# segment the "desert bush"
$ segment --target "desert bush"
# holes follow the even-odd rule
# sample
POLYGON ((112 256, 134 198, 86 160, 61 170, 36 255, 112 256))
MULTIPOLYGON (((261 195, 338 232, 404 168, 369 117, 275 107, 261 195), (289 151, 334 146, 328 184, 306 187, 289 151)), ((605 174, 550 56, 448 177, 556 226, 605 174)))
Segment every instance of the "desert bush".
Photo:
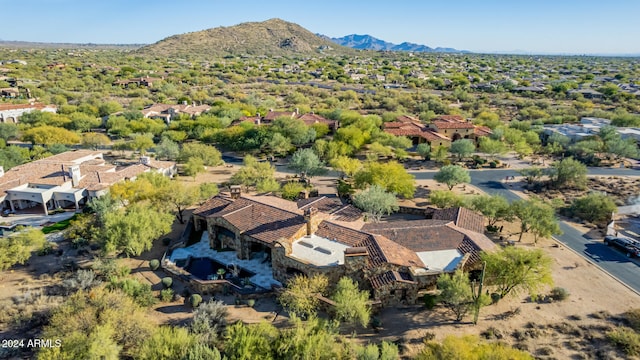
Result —
POLYGON ((562 301, 567 300, 570 294, 565 288, 558 287, 554 287, 551 291, 549 297, 554 301, 562 301))
POLYGON ((197 294, 194 294, 190 296, 189 300, 190 304, 193 308, 197 308, 200 304, 202 302, 202 298, 201 295, 197 294))
POLYGON ((622 318, 627 322, 627 324, 637 332, 640 332, 640 308, 636 309, 630 310, 622 314, 622 318))
POLYGON ((153 259, 149 261, 149 266, 152 271, 153 271, 157 270, 160 266, 160 264, 159 260, 155 259, 153 259))
POLYGON ((172 301, 174 297, 174 293, 173 289, 169 288, 167 288, 160 291, 160 297, 161 301, 166 302, 170 302, 172 301))
POLYGON ((425 294, 423 298, 425 308, 428 310, 432 310, 437 304, 439 300, 437 295, 431 294, 425 294))
POLYGON ((246 302, 247 306, 253 308, 255 305, 255 299, 248 299, 246 302))
POLYGON ((78 270, 72 277, 65 279, 62 283, 63 288, 65 289, 68 294, 73 293, 79 290, 86 290, 90 288, 94 287, 100 284, 101 282, 97 277, 96 273, 91 270, 78 270))
POLYGON ((119 289, 129 296, 139 305, 145 307, 153 305, 156 301, 149 284, 140 282, 136 279, 130 278, 118 279, 120 278, 113 277, 110 281, 108 288, 113 289, 119 289))
POLYGON ((635 356, 640 355, 640 335, 632 329, 624 327, 620 327, 607 333, 607 339, 613 343, 617 347, 623 351, 630 356, 635 356))
POLYGON ((163 277, 161 281, 164 288, 166 289, 171 288, 173 283, 173 279, 170 277, 163 277))
POLYGON ((45 256, 53 252, 54 249, 53 244, 52 242, 46 241, 42 246, 37 252, 37 255, 41 256, 45 256))
POLYGON ((502 332, 498 329, 492 326, 480 333, 481 336, 488 340, 497 339, 501 339, 504 337, 503 336, 502 332))

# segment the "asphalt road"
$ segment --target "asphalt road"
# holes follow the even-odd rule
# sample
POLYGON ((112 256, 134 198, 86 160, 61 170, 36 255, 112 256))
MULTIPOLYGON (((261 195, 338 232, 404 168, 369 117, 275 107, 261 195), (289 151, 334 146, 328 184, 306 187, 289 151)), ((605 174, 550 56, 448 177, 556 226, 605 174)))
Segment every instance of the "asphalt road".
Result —
MULTIPOLYGON (((629 259, 623 253, 604 245, 601 239, 592 240, 564 221, 560 221, 560 225, 563 235, 555 236, 555 238, 619 280, 640 294, 640 262, 629 259)), ((502 184, 506 176, 518 176, 517 171, 497 169, 495 170, 471 170, 471 184, 490 194, 501 194, 511 202, 520 198, 502 184)), ((635 169, 589 168, 589 175, 610 176, 640 176, 640 171, 635 169)), ((435 172, 411 172, 417 179, 432 179, 435 172)))

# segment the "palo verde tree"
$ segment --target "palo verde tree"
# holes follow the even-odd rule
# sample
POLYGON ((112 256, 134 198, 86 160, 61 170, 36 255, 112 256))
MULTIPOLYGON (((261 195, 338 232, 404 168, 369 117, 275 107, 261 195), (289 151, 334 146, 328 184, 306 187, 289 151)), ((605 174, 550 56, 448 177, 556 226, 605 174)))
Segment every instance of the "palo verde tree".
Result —
POLYGON ((475 144, 471 140, 467 139, 461 139, 453 142, 449 148, 449 152, 457 156, 458 156, 458 161, 462 161, 463 158, 467 157, 474 152, 475 148, 475 144))
POLYGON ((434 175, 434 178, 437 182, 446 184, 450 192, 453 188, 453 187, 459 184, 465 183, 469 183, 471 180, 469 173, 466 169, 456 165, 446 165, 441 168, 439 172, 434 175))
POLYGON ((315 295, 321 294, 325 292, 328 286, 328 280, 326 276, 320 275, 309 277, 301 275, 295 275, 286 285, 285 289, 279 297, 279 301, 286 310, 290 313, 302 317, 307 317, 315 314, 318 308, 319 300, 315 295))
POLYGON ((367 189, 359 192, 353 196, 353 201, 354 205, 365 212, 373 221, 378 222, 383 215, 388 215, 398 210, 399 206, 395 195, 384 190, 385 189, 378 185, 372 185, 367 189))
POLYGON ((365 327, 369 324, 371 312, 370 304, 368 303, 369 295, 368 291, 358 289, 358 283, 347 277, 342 277, 338 282, 334 293, 331 298, 335 303, 335 313, 336 317, 339 321, 343 321, 350 324, 358 324, 365 327))
POLYGON ((390 192, 408 198, 412 197, 415 191, 415 185, 414 176, 408 173, 402 165, 394 161, 383 163, 373 162, 369 161, 364 164, 363 168, 356 173, 354 177, 356 188, 363 188, 367 185, 378 185, 390 192))
POLYGON ((437 281, 437 287, 440 292, 439 299, 455 316, 457 322, 461 321, 473 305, 473 297, 471 285, 468 276, 462 270, 458 269, 452 274, 442 274, 437 281))
POLYGON ((509 202, 502 195, 479 195, 470 199, 470 207, 474 210, 479 212, 487 218, 489 226, 494 227, 498 221, 505 220, 511 218, 510 206, 509 202))
POLYGON ((16 264, 24 264, 31 256, 31 252, 41 247, 46 241, 44 234, 39 229, 27 229, 29 230, 20 231, 16 234, 11 235, 0 238, 0 271, 5 270, 16 264))
POLYGON ((300 149, 295 152, 292 156, 288 166, 292 169, 298 171, 303 179, 310 178, 314 176, 320 175, 326 172, 326 169, 322 161, 315 152, 311 149, 307 148, 308 149, 300 149))
POLYGON ((524 233, 531 232, 534 236, 534 243, 537 243, 538 238, 543 237, 547 237, 555 234, 558 235, 562 233, 555 215, 555 210, 552 206, 537 199, 532 199, 528 200, 517 200, 510 204, 510 213, 520 221, 520 229, 518 241, 521 241, 524 233))
POLYGON ((485 279, 485 284, 489 285, 494 287, 500 299, 511 293, 517 293, 522 290, 527 291, 532 298, 535 298, 543 287, 553 285, 553 280, 551 274, 552 259, 540 249, 530 249, 512 246, 501 248, 499 251, 483 253, 481 255, 482 260, 486 262, 485 279))
POLYGON ((582 189, 586 187, 587 177, 587 169, 585 165, 571 157, 570 157, 554 163, 548 170, 548 174, 553 184, 559 188, 567 188, 574 187, 582 189))

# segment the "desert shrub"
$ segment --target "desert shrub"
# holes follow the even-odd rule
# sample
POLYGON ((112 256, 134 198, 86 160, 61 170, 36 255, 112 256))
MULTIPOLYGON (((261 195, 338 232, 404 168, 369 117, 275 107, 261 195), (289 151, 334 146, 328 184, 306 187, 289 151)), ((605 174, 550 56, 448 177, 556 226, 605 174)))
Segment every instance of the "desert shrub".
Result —
POLYGON ((635 356, 640 355, 640 335, 632 329, 624 327, 620 327, 611 331, 607 333, 608 340, 612 342, 616 346, 630 356, 635 356))
POLYGON ((172 301, 174 296, 174 292, 173 289, 169 288, 167 288, 160 291, 160 297, 161 301, 166 302, 170 302, 172 301))
POLYGON ((490 169, 491 168, 497 168, 497 164, 498 165, 496 161, 493 161, 489 162, 490 169))
POLYGON ((425 308, 428 310, 429 310, 433 309, 438 302, 438 296, 433 294, 425 294, 423 298, 425 308))
POLYGON ((627 322, 629 326, 635 330, 635 331, 640 332, 640 308, 636 309, 630 310, 622 314, 623 319, 627 322))
POLYGON ((43 243, 42 247, 37 251, 37 255, 41 256, 45 256, 53 252, 53 243, 48 241, 44 243, 43 243))
POLYGON ((255 305, 255 299, 248 299, 246 302, 247 306, 253 308, 255 305))
POLYGON ((149 266, 152 271, 153 271, 157 270, 160 266, 160 261, 156 259, 153 259, 149 261, 149 266))
POLYGON ((197 294, 192 294, 189 299, 190 305, 194 308, 198 307, 202 301, 202 299, 201 295, 197 294))
POLYGON ((302 183, 296 182, 288 182, 288 183, 281 187, 282 196, 283 198, 289 200, 293 200, 297 199, 300 193, 301 192, 305 190, 305 188, 302 183))
POLYGON ((547 346, 543 346, 543 347, 538 348, 537 353, 539 355, 548 356, 554 353, 552 348, 547 346))
POLYGON ((566 300, 569 296, 570 295, 568 291, 564 288, 558 287, 554 287, 551 291, 549 297, 554 301, 562 301, 566 300))
POLYGON ((163 277, 161 281, 164 288, 166 289, 171 288, 173 281, 174 280, 170 277, 163 277))
POLYGON ((493 304, 494 304, 498 303, 501 298, 502 298, 500 294, 493 292, 495 293, 491 293, 490 296, 492 303, 493 304))
POLYGON ((480 333, 481 336, 488 340, 497 339, 501 339, 504 337, 503 336, 502 332, 498 329, 492 326, 480 333))
POLYGON ((129 296, 139 305, 145 307, 153 305, 156 301, 153 295, 150 285, 139 281, 137 279, 129 278, 120 279, 115 277, 110 280, 109 289, 119 289, 129 296))
POLYGON ((65 289, 68 294, 73 293, 79 290, 86 290, 90 288, 94 287, 100 284, 101 282, 97 277, 95 272, 91 270, 78 270, 72 277, 65 279, 62 283, 63 288, 65 289))

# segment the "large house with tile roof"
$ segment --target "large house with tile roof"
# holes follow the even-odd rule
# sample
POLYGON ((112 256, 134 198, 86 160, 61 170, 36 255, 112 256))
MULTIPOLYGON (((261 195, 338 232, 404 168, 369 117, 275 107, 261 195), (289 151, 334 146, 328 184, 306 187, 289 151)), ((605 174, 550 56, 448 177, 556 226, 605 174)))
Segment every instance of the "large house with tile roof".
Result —
POLYGON ((405 115, 397 116, 396 121, 383 123, 383 130, 388 133, 398 136, 405 136, 411 139, 414 145, 422 143, 428 143, 433 148, 440 146, 449 147, 452 142, 461 139, 469 139, 477 142, 478 138, 489 135, 493 132, 488 128, 483 126, 477 126, 457 115, 443 115, 434 119, 428 125, 415 118, 405 115))
POLYGON ((155 160, 148 157, 142 157, 138 163, 127 166, 118 166, 106 163, 101 152, 88 150, 77 150, 62 153, 11 168, 5 172, 0 166, 0 199, 3 209, 19 210, 40 207, 46 216, 50 210, 58 208, 72 208, 77 210, 90 199, 105 194, 110 186, 120 181, 135 179, 139 175, 148 171, 157 171, 168 176, 175 174, 177 165, 173 162, 155 160))
POLYGON ((495 244, 483 234, 484 218, 466 209, 430 210, 431 219, 377 223, 365 223, 359 210, 348 204, 343 204, 340 199, 322 196, 294 202, 271 196, 238 196, 234 198, 221 194, 210 199, 193 212, 192 219, 195 231, 207 231, 210 249, 234 249, 239 260, 260 259, 264 262, 270 262, 274 278, 283 283, 296 274, 310 275, 325 274, 333 284, 344 276, 351 277, 383 304, 415 303, 424 292, 434 290, 438 276, 460 269, 471 270, 479 266, 480 252, 494 250, 495 244))

